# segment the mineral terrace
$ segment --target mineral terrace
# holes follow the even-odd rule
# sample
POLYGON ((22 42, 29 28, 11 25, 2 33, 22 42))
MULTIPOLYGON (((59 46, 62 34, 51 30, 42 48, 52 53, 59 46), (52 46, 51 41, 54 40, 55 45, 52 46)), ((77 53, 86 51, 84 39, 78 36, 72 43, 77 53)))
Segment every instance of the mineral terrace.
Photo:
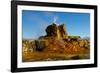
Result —
POLYGON ((61 24, 59 25, 55 23, 50 24, 52 25, 47 26, 46 30, 45 28, 46 34, 45 36, 40 36, 37 40, 31 39, 23 39, 22 42, 22 61, 25 62, 43 61, 49 61, 64 60, 78 60, 89 59, 90 57, 90 40, 85 38, 84 39, 79 36, 72 36, 68 35, 68 32, 67 32, 65 24, 61 24))

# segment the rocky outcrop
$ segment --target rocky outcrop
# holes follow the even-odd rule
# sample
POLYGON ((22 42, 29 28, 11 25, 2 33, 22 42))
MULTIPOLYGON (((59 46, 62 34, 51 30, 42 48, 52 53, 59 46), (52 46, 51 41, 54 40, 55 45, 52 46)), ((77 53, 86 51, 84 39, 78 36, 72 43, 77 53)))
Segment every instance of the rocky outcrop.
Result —
POLYGON ((46 28, 46 31, 47 35, 45 36, 50 37, 54 37, 58 39, 65 38, 68 36, 65 25, 63 24, 58 26, 58 25, 54 23, 50 25, 46 28))
POLYGON ((57 25, 53 23, 53 24, 48 26, 46 29, 47 36, 53 36, 55 37, 59 34, 57 34, 58 29, 57 31, 57 25))
POLYGON ((60 36, 60 38, 67 38, 68 37, 68 33, 67 33, 65 24, 61 24, 63 25, 59 25, 58 28, 60 36))

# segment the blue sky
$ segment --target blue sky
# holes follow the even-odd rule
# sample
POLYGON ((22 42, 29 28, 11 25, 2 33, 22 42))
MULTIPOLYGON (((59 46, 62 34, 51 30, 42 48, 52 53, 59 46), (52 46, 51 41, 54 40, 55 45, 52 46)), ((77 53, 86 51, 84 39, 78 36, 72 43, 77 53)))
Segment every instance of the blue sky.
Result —
POLYGON ((69 35, 72 35, 84 37, 90 37, 90 14, 88 13, 83 13, 67 12, 54 12, 48 11, 50 12, 46 11, 37 11, 27 10, 23 10, 22 13, 22 26, 23 38, 34 39, 38 38, 40 36, 46 35, 45 28, 46 30, 46 27, 54 22, 58 24, 59 24, 59 25, 64 23, 66 25, 66 29, 69 35))

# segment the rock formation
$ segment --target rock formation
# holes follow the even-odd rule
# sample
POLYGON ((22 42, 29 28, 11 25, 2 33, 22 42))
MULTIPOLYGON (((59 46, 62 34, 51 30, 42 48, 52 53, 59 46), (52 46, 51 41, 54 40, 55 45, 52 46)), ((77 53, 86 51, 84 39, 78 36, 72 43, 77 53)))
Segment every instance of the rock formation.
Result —
POLYGON ((68 37, 68 33, 67 33, 65 24, 61 24, 63 25, 59 25, 58 28, 60 36, 60 38, 67 38, 68 37))
POLYGON ((59 39, 63 38, 67 38, 68 34, 67 34, 65 25, 64 24, 57 26, 58 25, 54 23, 50 25, 46 28, 46 31, 47 35, 45 36, 50 37, 54 37, 59 39))
POLYGON ((58 35, 57 30, 58 32, 57 27, 57 25, 53 23, 53 24, 48 26, 46 29, 46 31, 47 35, 45 36, 50 36, 57 37, 58 35))
POLYGON ((30 39, 26 40, 24 39, 22 43, 23 47, 22 45, 23 49, 23 62, 38 61, 42 61, 49 60, 47 61, 54 60, 69 60, 76 59, 74 60, 79 59, 89 59, 90 57, 90 41, 85 39, 81 39, 81 37, 79 36, 71 36, 67 34, 69 33, 67 33, 65 24, 58 25, 55 23, 54 23, 50 25, 44 30, 46 31, 46 35, 44 36, 40 36, 39 39, 35 40, 28 40, 30 39))

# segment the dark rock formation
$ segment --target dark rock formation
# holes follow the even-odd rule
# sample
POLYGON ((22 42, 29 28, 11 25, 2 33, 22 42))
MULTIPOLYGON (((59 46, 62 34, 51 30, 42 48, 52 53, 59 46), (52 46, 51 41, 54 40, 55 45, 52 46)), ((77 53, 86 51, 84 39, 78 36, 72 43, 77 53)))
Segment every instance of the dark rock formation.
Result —
POLYGON ((50 24, 46 29, 47 37, 54 37, 60 39, 62 38, 66 38, 68 34, 67 34, 65 25, 64 24, 57 26, 54 22, 51 26, 50 24))
POLYGON ((43 41, 36 40, 35 43, 36 47, 36 51, 43 51, 45 47, 45 42, 43 41))
POLYGON ((57 35, 57 26, 54 22, 53 24, 48 26, 46 29, 47 36, 52 36, 56 37, 57 35))

